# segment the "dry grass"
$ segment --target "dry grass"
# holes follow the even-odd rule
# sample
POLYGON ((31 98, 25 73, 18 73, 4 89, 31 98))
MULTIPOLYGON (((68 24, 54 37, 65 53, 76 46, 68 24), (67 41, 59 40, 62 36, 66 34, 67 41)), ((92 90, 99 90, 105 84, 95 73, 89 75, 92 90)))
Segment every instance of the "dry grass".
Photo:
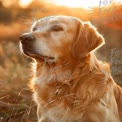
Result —
POLYGON ((22 56, 19 51, 19 46, 18 42, 13 42, 9 41, 5 40, 7 41, 1 41, 0 44, 0 85, 0 122, 34 122, 36 119, 36 114, 35 105, 32 100, 31 95, 32 94, 29 89, 27 85, 28 78, 30 77, 27 73, 29 68, 29 64, 30 60, 28 59, 24 59, 26 58, 22 56))

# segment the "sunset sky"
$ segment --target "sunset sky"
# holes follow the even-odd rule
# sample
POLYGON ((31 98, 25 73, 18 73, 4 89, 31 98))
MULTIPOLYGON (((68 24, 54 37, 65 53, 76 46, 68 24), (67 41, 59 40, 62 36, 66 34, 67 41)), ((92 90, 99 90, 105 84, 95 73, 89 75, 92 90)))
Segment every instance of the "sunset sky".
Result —
MULTIPOLYGON (((121 4, 122 4, 122 0, 19 0, 19 3, 20 6, 25 8, 29 6, 28 5, 33 1, 36 1, 34 2, 38 1, 42 2, 53 3, 60 6, 72 7, 74 8, 79 7, 83 8, 98 7, 107 6, 114 2, 121 4)), ((3 1, 2 1, 4 6, 6 6, 6 7, 11 5, 17 2, 18 0, 11 0, 13 1, 9 0, 5 0, 3 1)))
MULTIPOLYGON (((57 4, 57 5, 61 5, 69 7, 81 7, 85 8, 96 7, 94 6, 99 7, 110 5, 112 2, 117 2, 121 3, 122 1, 120 0, 44 0, 48 2, 53 2, 57 4)), ((25 7, 33 1, 35 0, 20 0, 19 2, 22 7, 25 7)), ((35 1, 36 3, 36 0, 35 1)))

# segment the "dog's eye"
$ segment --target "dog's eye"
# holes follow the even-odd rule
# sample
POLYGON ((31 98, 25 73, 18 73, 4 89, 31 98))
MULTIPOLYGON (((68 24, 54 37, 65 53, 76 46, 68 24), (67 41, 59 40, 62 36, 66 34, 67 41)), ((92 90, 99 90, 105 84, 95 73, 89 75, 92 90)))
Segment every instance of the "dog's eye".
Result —
POLYGON ((37 29, 35 26, 32 30, 32 31, 36 31, 37 29))
POLYGON ((54 31, 63 31, 63 28, 62 27, 58 25, 55 25, 51 27, 51 30, 54 31))

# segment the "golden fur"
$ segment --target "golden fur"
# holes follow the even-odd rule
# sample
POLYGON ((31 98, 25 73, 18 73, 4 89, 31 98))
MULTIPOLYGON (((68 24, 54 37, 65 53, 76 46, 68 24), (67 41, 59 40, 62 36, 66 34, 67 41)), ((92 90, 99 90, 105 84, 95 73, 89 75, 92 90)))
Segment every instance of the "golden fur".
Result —
POLYGON ((32 85, 34 93, 34 99, 37 104, 37 108, 38 122, 122 122, 122 90, 114 81, 111 76, 108 65, 105 64, 97 60, 95 54, 94 56, 94 51, 104 43, 104 39, 103 38, 90 23, 84 22, 76 18, 68 16, 52 16, 41 19, 34 23, 32 27, 32 31, 21 36, 20 40, 24 41, 27 40, 23 37, 29 37, 29 34, 33 35, 36 38, 27 43, 23 42, 22 43, 23 52, 35 60, 33 72, 34 72, 34 76, 32 80, 32 85))

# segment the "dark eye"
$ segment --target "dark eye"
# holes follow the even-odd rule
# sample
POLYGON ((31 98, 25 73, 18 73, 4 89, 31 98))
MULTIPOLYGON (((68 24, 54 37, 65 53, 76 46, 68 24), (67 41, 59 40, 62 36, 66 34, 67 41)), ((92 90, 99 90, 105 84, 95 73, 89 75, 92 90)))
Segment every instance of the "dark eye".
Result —
POLYGON ((55 25, 51 27, 51 30, 54 31, 63 31, 63 28, 62 27, 58 25, 55 25))
POLYGON ((37 29, 35 26, 32 30, 32 31, 36 31, 37 29))

